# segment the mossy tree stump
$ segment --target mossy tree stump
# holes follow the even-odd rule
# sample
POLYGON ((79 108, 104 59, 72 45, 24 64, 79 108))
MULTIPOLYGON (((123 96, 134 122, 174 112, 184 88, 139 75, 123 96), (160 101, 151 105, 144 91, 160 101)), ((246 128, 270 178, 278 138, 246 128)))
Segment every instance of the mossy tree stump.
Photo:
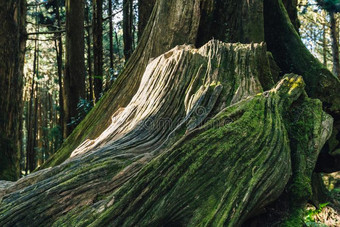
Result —
MULTIPOLYGON (((38 171, 1 190, 0 222, 2 226, 17 224, 34 225, 58 225, 100 226, 107 224, 119 226, 181 225, 185 226, 208 225, 238 226, 279 197, 287 185, 289 179, 293 179, 292 187, 296 187, 297 193, 304 193, 305 187, 310 187, 310 178, 320 150, 331 134, 332 117, 323 112, 320 101, 309 99, 304 91, 304 82, 301 76, 287 75, 275 85, 265 44, 228 44, 217 41, 211 41, 199 49, 186 45, 176 47, 150 62, 145 71, 139 88, 128 105, 114 113, 111 123, 95 140, 86 140, 74 150, 70 158, 59 166, 38 171), (272 86, 272 90, 264 91, 264 86, 272 86), (293 119, 297 110, 300 118, 293 119)), ((302 196, 301 200, 306 201, 309 195, 302 196)))

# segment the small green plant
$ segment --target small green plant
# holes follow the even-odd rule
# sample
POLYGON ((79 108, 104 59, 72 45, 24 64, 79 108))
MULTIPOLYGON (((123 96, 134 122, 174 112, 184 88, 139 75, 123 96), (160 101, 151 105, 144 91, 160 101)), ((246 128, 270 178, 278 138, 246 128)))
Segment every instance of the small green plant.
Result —
POLYGON ((330 203, 326 202, 328 203, 324 203, 320 204, 318 209, 310 209, 306 210, 306 212, 304 220, 306 225, 309 226, 313 226, 311 227, 318 226, 326 226, 322 224, 320 224, 315 222, 315 217, 322 212, 323 208, 327 206, 330 203))

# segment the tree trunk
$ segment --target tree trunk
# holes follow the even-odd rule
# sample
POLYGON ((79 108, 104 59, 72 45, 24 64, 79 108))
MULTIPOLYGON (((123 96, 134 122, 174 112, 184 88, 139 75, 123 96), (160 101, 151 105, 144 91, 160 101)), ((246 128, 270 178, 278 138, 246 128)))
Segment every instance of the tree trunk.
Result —
MULTIPOLYGON (((64 107, 63 102, 64 104, 63 91, 63 48, 62 37, 62 33, 56 33, 56 39, 55 44, 57 59, 58 78, 59 94, 59 123, 62 134, 64 134, 64 107)), ((54 10, 55 10, 56 17, 57 21, 57 24, 59 28, 61 27, 60 8, 59 4, 57 3, 54 10)))
POLYGON ((138 40, 140 40, 144 30, 148 22, 155 4, 156 0, 138 0, 138 40))
POLYGON ((108 0, 108 14, 110 18, 109 19, 109 40, 110 48, 109 46, 110 54, 110 69, 113 70, 114 66, 113 61, 114 63, 114 53, 113 49, 114 45, 113 40, 113 17, 111 15, 113 14, 112 9, 112 0, 108 0))
POLYGON ((65 66, 64 89, 64 131, 63 133, 65 138, 71 133, 76 126, 75 123, 78 116, 77 106, 81 98, 85 100, 85 74, 84 45, 84 0, 67 0, 66 3, 66 59, 65 66))
POLYGON ((102 7, 103 1, 101 0, 93 0, 93 4, 92 2, 93 8, 93 45, 94 67, 94 91, 96 102, 98 102, 102 94, 101 94, 103 90, 103 48, 102 37, 103 33, 102 24, 102 7))
POLYGON ((123 31, 124 51, 125 61, 126 63, 129 59, 133 51, 133 4, 133 0, 123 0, 123 31))
POLYGON ((330 17, 331 31, 332 47, 333 65, 333 72, 339 79, 340 77, 340 70, 339 53, 339 49, 337 29, 337 24, 335 16, 336 15, 332 12, 330 12, 330 17))
MULTIPOLYGON (((88 71, 89 89, 89 96, 88 101, 92 103, 94 105, 95 98, 94 91, 93 81, 92 64, 91 43, 91 27, 87 27, 86 29, 87 31, 87 40, 86 38, 87 44, 87 61, 88 71)), ((90 14, 89 10, 90 6, 88 5, 86 5, 85 19, 87 24, 91 23, 90 22, 89 15, 90 14)))
POLYGON ((240 226, 273 204, 282 202, 286 217, 277 217, 276 223, 301 223, 300 209, 312 195, 311 177, 320 151, 332 134, 333 118, 324 112, 322 107, 334 116, 339 109, 337 105, 339 93, 333 93, 339 84, 338 80, 307 52, 290 22, 281 1, 265 0, 263 9, 261 1, 212 1, 157 0, 139 45, 114 85, 66 141, 61 149, 42 167, 53 166, 34 173, 14 183, 6 183, 0 190, 0 225, 58 226, 62 225, 101 226, 195 226, 199 225, 220 226, 240 226), (255 44, 225 43, 215 40, 200 46, 212 37, 242 42, 261 41, 265 38, 273 55, 268 53, 265 43, 255 44), (302 76, 290 74, 278 78, 278 70, 274 58, 284 73, 300 71, 302 76), (217 23, 229 30, 220 31, 214 28, 217 23), (309 95, 320 98, 323 103, 315 99, 308 98, 305 87, 309 95), (256 26, 263 28, 252 34, 256 26), (214 20, 223 14, 223 21, 214 20), (296 58, 303 59, 302 63, 295 62, 296 58), (335 84, 325 83, 327 78, 335 84), (183 43, 196 44, 197 48, 183 43), (324 95, 332 94, 332 99, 324 95), (226 15, 221 12, 233 12, 226 15), (280 41, 275 47, 274 41, 280 41), (320 87, 312 86, 321 83, 320 87))
POLYGON ((0 19, 1 23, 0 32, 0 89, 2 93, 0 96, 0 104, 1 108, 0 115, 0 152, 1 156, 0 167, 0 179, 9 180, 16 180, 19 176, 19 163, 21 140, 20 142, 22 112, 23 105, 22 101, 23 81, 23 73, 24 55, 26 39, 25 25, 26 13, 26 1, 22 0, 11 0, 9 1, 2 1, 0 4, 0 19))
POLYGON ((282 0, 291 22, 298 33, 299 33, 300 23, 298 18, 297 11, 298 0, 282 0))
MULTIPOLYGON (((300 38, 287 19, 287 14, 281 1, 264 0, 265 30, 265 38, 268 45, 268 49, 272 52, 275 60, 283 73, 288 73, 293 72, 297 74, 302 75, 306 83, 306 91, 310 97, 320 99, 323 103, 324 110, 330 114, 335 119, 333 127, 332 143, 337 145, 334 146, 329 144, 322 150, 321 159, 318 160, 319 171, 330 171, 330 168, 326 166, 330 163, 340 163, 340 155, 335 152, 340 148, 340 132, 340 92, 339 79, 331 73, 317 60, 313 56, 305 47, 300 38)), ((339 166, 334 167, 331 171, 340 171, 339 166)))
POLYGON ((323 64, 326 68, 328 63, 327 60, 327 48, 328 50, 327 45, 327 32, 326 34, 327 30, 326 23, 323 23, 323 36, 322 40, 323 56, 323 64))

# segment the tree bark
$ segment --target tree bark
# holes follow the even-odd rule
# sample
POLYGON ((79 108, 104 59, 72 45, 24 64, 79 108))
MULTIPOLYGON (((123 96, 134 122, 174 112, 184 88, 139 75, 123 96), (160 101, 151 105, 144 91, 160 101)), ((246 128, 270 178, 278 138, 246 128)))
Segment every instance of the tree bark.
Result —
POLYGON ((150 62, 144 74, 140 87, 132 99, 130 104, 116 113, 110 126, 96 140, 86 141, 75 150, 68 162, 54 168, 36 173, 7 189, 7 196, 2 198, 0 225, 20 224, 25 212, 7 211, 9 205, 28 206, 31 213, 39 212, 40 218, 25 218, 32 225, 71 225, 77 220, 78 224, 99 226, 170 225, 195 226, 203 223, 215 225, 239 226, 252 215, 278 197, 285 187, 291 175, 305 164, 291 165, 291 155, 301 152, 289 146, 288 141, 295 137, 286 132, 286 128, 295 121, 282 118, 288 113, 295 114, 290 107, 294 102, 298 107, 307 106, 310 111, 301 113, 304 120, 314 122, 306 133, 304 124, 298 122, 289 132, 300 130, 307 135, 306 140, 300 142, 304 150, 307 144, 313 143, 314 155, 307 158, 308 170, 315 164, 318 153, 331 133, 324 129, 333 123, 331 117, 323 112, 321 103, 307 98, 304 94, 304 82, 300 76, 289 75, 282 80, 269 92, 263 92, 262 83, 273 84, 268 56, 264 45, 225 44, 217 41, 212 41, 199 49, 188 46, 177 47, 150 62), (14 192, 35 182, 38 189, 25 191, 32 200, 24 200, 24 196, 16 197, 14 192), (54 206, 46 208, 52 199, 54 206), (48 195, 49 201, 42 200, 48 195), (174 86, 166 86, 169 82, 174 86), (275 171, 271 168, 275 163, 275 171), (87 218, 81 219, 84 214, 87 218), (44 211, 39 211, 42 206, 44 211))
MULTIPOLYGON (((56 39, 55 44, 57 59, 58 78, 59 94, 59 121, 58 123, 60 127, 62 134, 64 134, 64 107, 63 102, 64 104, 63 91, 63 50, 62 33, 56 33, 56 39)), ((57 24, 60 29, 61 25, 60 8, 59 3, 57 2, 54 9, 56 15, 57 23, 57 24)))
POLYGON ((324 112, 323 108, 335 116, 338 110, 336 91, 339 81, 307 52, 292 25, 281 1, 264 0, 264 11, 256 10, 262 2, 237 1, 229 5, 222 1, 205 1, 157 0, 138 47, 114 85, 66 141, 61 149, 42 167, 53 167, 38 171, 15 183, 5 184, 0 191, 0 225, 28 224, 32 225, 135 226, 195 226, 199 225, 226 226, 240 226, 272 204, 282 201, 284 212, 290 215, 276 221, 284 224, 301 223, 301 208, 312 195, 311 177, 320 151, 332 135, 333 118, 324 112), (227 17, 228 34, 206 26, 223 22, 211 19, 223 11, 217 5, 224 6, 235 15, 240 15, 253 7, 265 20, 261 22, 248 14, 241 21, 239 17, 227 17), (212 37, 245 42, 245 38, 255 42, 263 34, 273 55, 267 52, 266 44, 223 43, 215 39, 202 46, 203 41, 212 37), (278 79, 274 58, 284 73, 299 71, 302 76, 288 74, 278 79), (252 26, 263 26, 261 32, 240 35, 252 26), (320 98, 322 102, 309 98, 304 87, 311 96, 320 98), (197 48, 183 43, 197 44, 197 48), (247 27, 235 26, 240 22, 247 27), (303 59, 302 64, 295 59, 303 59), (331 99, 324 94, 332 94, 331 99), (321 87, 312 86, 321 83, 321 87), (281 41, 275 46, 274 41, 281 41), (325 83, 329 80, 335 84, 325 83))
POLYGON ((93 0, 92 7, 93 5, 93 46, 94 68, 94 91, 96 102, 98 102, 102 94, 103 88, 103 48, 102 37, 103 33, 102 24, 102 7, 103 1, 101 0, 93 0))
POLYGON ((64 131, 63 133, 65 138, 71 133, 76 126, 74 123, 78 116, 77 106, 81 98, 85 100, 85 73, 84 44, 84 0, 67 0, 66 3, 66 59, 65 66, 64 89, 64 131))
POLYGON ((123 0, 123 31, 124 51, 125 61, 126 63, 129 59, 133 51, 133 4, 133 0, 123 0))
MULTIPOLYGON (((264 0, 265 30, 265 38, 268 45, 268 49, 272 52, 275 60, 283 73, 290 73, 292 72, 303 76, 306 83, 306 90, 309 96, 313 98, 317 98, 321 100, 325 111, 331 115, 335 119, 333 127, 333 144, 337 144, 336 146, 328 145, 328 149, 323 149, 322 152, 327 154, 320 156, 324 157, 330 157, 319 161, 318 166, 324 166, 328 163, 339 163, 340 157, 336 152, 340 147, 340 143, 335 141, 340 141, 340 110, 340 83, 339 79, 327 70, 307 49, 302 42, 299 36, 287 19, 288 15, 281 1, 276 1, 264 0)), ((335 167, 332 171, 338 171, 339 167, 335 167)), ((330 171, 327 166, 327 172, 330 171)))
POLYGON ((333 72, 339 79, 340 77, 340 70, 339 51, 339 47, 337 29, 337 24, 334 12, 331 12, 329 13, 330 17, 331 31, 332 47, 333 65, 333 72))
POLYGON ((298 18, 297 10, 298 0, 282 0, 291 22, 298 33, 299 33, 300 23, 300 22, 298 18))
POLYGON ((155 4, 156 0, 138 0, 138 39, 139 41, 145 28, 148 22, 155 4))
MULTIPOLYGON (((109 46, 110 54, 110 69, 113 70, 114 66, 113 61, 114 63, 114 54, 113 47, 114 49, 113 36, 113 19, 111 16, 109 19, 109 38, 110 48, 109 46)), ((112 0, 108 0, 108 14, 109 16, 113 14, 112 9, 112 0)))
POLYGON ((23 79, 23 71, 24 55, 26 39, 25 23, 26 1, 22 0, 13 0, 0 2, 0 19, 1 23, 0 34, 1 39, 0 40, 0 87, 2 94, 0 97, 0 104, 1 108, 0 115, 0 151, 1 155, 0 168, 0 179, 11 180, 16 180, 19 176, 19 163, 21 140, 20 142, 22 111, 23 105, 22 101, 23 79))
POLYGON ((326 34, 327 30, 326 23, 323 23, 323 33, 322 44, 323 52, 322 50, 323 54, 323 64, 326 68, 328 63, 327 60, 327 48, 328 50, 327 45, 327 32, 326 34))
MULTIPOLYGON (((86 28, 87 32, 87 40, 86 38, 87 44, 87 66, 88 72, 89 90, 89 96, 88 101, 92 103, 93 106, 95 103, 95 99, 93 81, 92 60, 91 43, 91 28, 89 27, 86 28)), ((88 5, 86 5, 85 19, 87 24, 91 23, 90 22, 89 16, 90 12, 90 6, 88 5)))

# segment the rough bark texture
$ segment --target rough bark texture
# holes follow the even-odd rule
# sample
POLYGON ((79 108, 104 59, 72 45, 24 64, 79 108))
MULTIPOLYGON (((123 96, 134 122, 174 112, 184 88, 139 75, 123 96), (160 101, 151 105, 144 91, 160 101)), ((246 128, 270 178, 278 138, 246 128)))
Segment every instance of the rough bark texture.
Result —
MULTIPOLYGON (((36 225, 86 225, 101 226, 109 224, 116 226, 153 225, 175 225, 194 226, 201 224, 236 226, 240 225, 258 210, 278 198, 292 174, 299 170, 292 162, 291 156, 300 150, 290 147, 289 125, 296 122, 284 116, 292 111, 291 106, 310 106, 313 113, 301 113, 305 120, 313 121, 312 130, 307 132, 308 145, 313 148, 313 155, 308 157, 308 170, 316 161, 317 154, 332 132, 324 130, 332 124, 332 118, 323 112, 320 102, 308 99, 303 92, 304 84, 302 77, 290 75, 281 80, 269 92, 263 92, 261 82, 267 86, 273 85, 271 70, 265 45, 224 44, 217 41, 212 41, 198 50, 190 46, 179 46, 155 59, 147 67, 138 90, 128 105, 114 113, 111 124, 96 140, 87 140, 74 151, 68 161, 56 167, 36 172, 1 191, 0 221, 1 225, 21 224, 36 225), (23 206, 32 215, 27 215, 22 210, 23 206)), ((305 125, 296 123, 294 130, 304 130, 305 125)), ((301 149, 306 149, 306 144, 302 143, 301 149)))
POLYGON ((311 196, 311 176, 320 150, 332 134, 333 119, 323 109, 336 116, 339 100, 336 92, 338 80, 317 62, 303 46, 287 14, 281 1, 264 0, 264 21, 251 19, 251 14, 241 17, 251 7, 260 6, 259 17, 263 17, 261 1, 227 1, 229 5, 222 1, 199 0, 193 1, 171 0, 158 0, 143 34, 139 46, 128 62, 124 71, 113 86, 68 139, 61 150, 45 165, 54 167, 38 171, 14 183, 5 182, 0 191, 0 225, 38 225, 104 226, 110 224, 114 226, 158 225, 179 226, 213 225, 239 226, 262 210, 281 203, 287 214, 283 216, 277 215, 276 222, 289 224, 301 222, 301 208, 311 196), (173 47, 179 44, 190 43, 199 46, 212 37, 235 41, 262 41, 265 36, 273 56, 267 52, 265 44, 228 44, 213 40, 198 49, 188 45, 173 47), (243 32, 253 26, 263 28, 257 33, 243 37, 243 32), (299 72, 302 76, 289 74, 280 79, 274 58, 284 73, 299 72), (228 9, 231 13, 217 21, 217 15, 222 15, 223 9, 228 9), (320 98, 324 105, 320 101, 306 97, 305 81, 308 95, 320 98), (212 25, 229 22, 216 31, 212 25))
POLYGON ((23 69, 26 38, 25 25, 26 1, 22 0, 13 0, 9 1, 1 1, 0 6, 0 89, 3 92, 0 96, 0 104, 1 108, 0 113, 0 153, 1 157, 0 162, 0 179, 7 180, 16 180, 19 176, 19 168, 20 143, 22 108, 23 69))
MULTIPOLYGON (((225 15, 222 7, 233 12, 232 7, 236 12, 239 7, 240 1, 236 1, 232 4, 224 4, 224 1, 200 0, 191 1, 173 0, 169 1, 163 0, 157 0, 149 21, 142 36, 138 47, 127 64, 123 72, 110 90, 96 106, 63 145, 59 152, 42 166, 42 168, 53 166, 60 163, 68 158, 73 150, 80 144, 87 139, 92 139, 98 137, 108 126, 111 122, 111 117, 113 113, 121 107, 126 106, 136 92, 140 83, 143 73, 149 60, 169 50, 175 46, 187 43, 195 44, 199 47, 209 41, 212 37, 222 40, 226 40, 226 33, 221 31, 226 27, 224 23, 217 19, 219 15, 225 15), (218 30, 214 29, 216 25, 224 25, 218 30)), ((250 27, 259 27, 263 26, 263 20, 249 20, 245 20, 250 27)), ((228 24, 239 23, 241 13, 229 19, 228 24)), ((256 36, 252 37, 251 41, 261 41, 264 35, 262 27, 259 32, 261 39, 257 40, 256 36)), ((238 27, 234 26, 227 29, 233 33, 237 33, 238 27)), ((243 37, 234 37, 234 42, 242 41, 243 37)), ((260 9, 259 14, 263 12, 260 9)))
POLYGON ((204 44, 209 40, 213 38, 228 42, 239 42, 243 43, 260 42, 264 41, 264 29, 263 6, 263 1, 259 0, 247 1, 249 0, 219 0, 215 1, 209 0, 205 1, 203 0, 200 4, 201 9, 200 10, 201 18, 199 32, 197 36, 196 46, 200 46, 204 44))
POLYGON ((155 4, 156 0, 138 0, 138 39, 140 39, 145 28, 148 22, 155 4))
POLYGON ((85 76, 84 41, 84 0, 66 0, 66 57, 65 66, 64 89, 64 137, 65 138, 71 133, 76 126, 75 124, 75 120, 78 116, 77 106, 80 100, 80 98, 85 99, 85 76))
POLYGON ((113 34, 113 17, 111 16, 113 13, 112 4, 112 0, 108 0, 108 15, 110 16, 109 21, 109 41, 110 45, 109 50, 110 56, 110 69, 113 70, 114 66, 114 51, 113 34))
POLYGON ((297 11, 298 0, 282 0, 284 5, 286 9, 291 22, 296 30, 298 33, 299 31, 300 23, 298 18, 297 11))
POLYGON ((134 40, 133 33, 133 0, 123 0, 123 33, 124 51, 125 61, 127 62, 129 59, 133 51, 133 38, 134 40))
POLYGON ((101 0, 93 0, 92 7, 93 5, 93 48, 94 70, 94 93, 96 101, 97 102, 100 98, 102 94, 103 86, 103 40, 102 15, 102 9, 103 1, 101 0))
MULTIPOLYGON (((281 0, 278 1, 266 0, 264 2, 265 28, 265 39, 268 46, 268 50, 272 52, 274 58, 281 70, 281 74, 292 72, 303 76, 306 83, 306 91, 309 96, 313 98, 317 98, 322 101, 324 110, 330 114, 335 119, 333 127, 333 133, 332 138, 327 145, 322 151, 322 158, 318 160, 317 168, 321 171, 329 170, 330 163, 340 163, 340 157, 339 153, 340 145, 340 83, 339 79, 324 67, 307 49, 302 42, 298 34, 288 19, 288 15, 281 0)), ((335 165, 332 171, 339 171, 340 165, 335 165)))

